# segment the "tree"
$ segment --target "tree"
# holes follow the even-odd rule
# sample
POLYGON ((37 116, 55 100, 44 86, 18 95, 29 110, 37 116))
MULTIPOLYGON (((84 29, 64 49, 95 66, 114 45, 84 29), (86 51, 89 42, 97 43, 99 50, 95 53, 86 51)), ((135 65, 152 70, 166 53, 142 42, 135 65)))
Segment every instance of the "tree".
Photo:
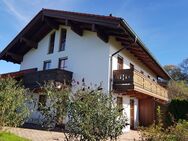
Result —
POLYGON ((184 80, 185 78, 184 74, 182 72, 180 67, 173 65, 165 65, 164 68, 171 77, 172 79, 176 81, 180 80, 184 80))
POLYGON ((29 110, 26 104, 27 99, 28 100, 26 96, 26 90, 20 85, 22 84, 13 79, 9 78, 0 78, 0 128, 6 126, 14 126, 14 127, 22 125, 25 121, 29 115, 29 110))
POLYGON ((184 60, 183 60, 181 64, 180 65, 181 70, 185 78, 185 79, 187 82, 188 84, 188 58, 184 60))
POLYGON ((187 83, 184 81, 175 81, 171 80, 168 84, 168 94, 170 99, 188 99, 188 90, 187 83))

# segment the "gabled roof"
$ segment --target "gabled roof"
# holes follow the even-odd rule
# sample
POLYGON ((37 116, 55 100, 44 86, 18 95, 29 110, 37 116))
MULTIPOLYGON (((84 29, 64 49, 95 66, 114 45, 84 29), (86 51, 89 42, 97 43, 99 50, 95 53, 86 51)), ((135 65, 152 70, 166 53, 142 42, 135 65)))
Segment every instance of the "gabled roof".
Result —
POLYGON ((81 36, 83 35, 83 30, 88 30, 92 31, 97 32, 97 36, 105 42, 108 42, 109 36, 113 36, 128 50, 133 54, 140 60, 149 68, 156 74, 160 77, 166 79, 171 79, 145 46, 137 36, 123 19, 118 17, 110 16, 106 16, 90 14, 71 12, 56 10, 46 9, 42 9, 26 26, 8 45, 0 54, 0 59, 20 64, 22 62, 24 54, 26 54, 29 50, 33 48, 37 48, 37 45, 40 40, 53 29, 59 29, 59 25, 63 25, 70 26, 72 30, 76 33, 81 36))

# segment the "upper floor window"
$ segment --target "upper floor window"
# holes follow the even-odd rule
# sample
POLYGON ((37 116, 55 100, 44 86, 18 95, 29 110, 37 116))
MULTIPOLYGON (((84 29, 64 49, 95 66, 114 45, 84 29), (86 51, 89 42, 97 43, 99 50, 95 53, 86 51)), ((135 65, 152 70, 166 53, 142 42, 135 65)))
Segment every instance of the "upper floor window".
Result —
POLYGON ((69 58, 66 57, 64 58, 59 58, 59 63, 58 68, 61 69, 65 69, 67 66, 66 67, 67 63, 67 59, 69 58))
POLYGON ((55 39, 55 32, 53 32, 50 36, 49 48, 48 52, 49 54, 53 53, 54 49, 55 39))
POLYGON ((150 79, 150 75, 148 75, 149 80, 150 79))
POLYGON ((48 61, 44 61, 43 70, 47 70, 51 68, 51 61, 50 60, 48 61))
POLYGON ((64 51, 65 50, 66 36, 66 29, 61 29, 60 38, 59 51, 64 51))
POLYGON ((122 58, 119 54, 118 56, 117 61, 117 68, 118 70, 123 69, 123 56, 122 58))

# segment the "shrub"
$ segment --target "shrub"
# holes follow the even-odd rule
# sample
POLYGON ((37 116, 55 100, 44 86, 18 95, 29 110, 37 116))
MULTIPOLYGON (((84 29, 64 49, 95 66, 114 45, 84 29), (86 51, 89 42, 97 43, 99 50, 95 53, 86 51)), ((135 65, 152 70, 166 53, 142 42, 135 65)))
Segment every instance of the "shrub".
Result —
POLYGON ((114 99, 110 96, 106 94, 101 91, 97 90, 84 89, 76 90, 73 95, 69 87, 64 86, 58 89, 53 84, 44 88, 45 89, 44 93, 46 93, 48 97, 48 101, 51 101, 49 105, 48 104, 42 108, 42 112, 47 122, 42 122, 46 125, 50 125, 48 127, 56 122, 56 124, 63 119, 68 118, 66 125, 65 123, 65 128, 67 131, 65 135, 67 141, 72 140, 86 140, 95 141, 106 140, 110 138, 115 139, 122 133, 122 129, 126 126, 126 118, 122 114, 121 110, 114 103, 114 99))
POLYGON ((176 121, 180 120, 181 119, 187 119, 188 121, 188 102, 187 100, 183 100, 176 99, 172 100, 168 107, 168 110, 172 116, 173 116, 176 121))
POLYGON ((67 124, 66 123, 66 128, 69 132, 68 133, 67 140, 71 140, 75 139, 86 140, 94 141, 107 140, 108 138, 113 139, 117 139, 118 136, 122 134, 122 130, 126 125, 127 120, 123 115, 121 111, 123 109, 120 109, 114 105, 114 101, 112 97, 103 93, 102 91, 94 90, 93 91, 87 90, 84 91, 80 90, 74 95, 70 104, 68 108, 68 114, 69 120, 67 124))
POLYGON ((158 118, 158 122, 153 124, 149 127, 143 128, 140 129, 141 133, 142 140, 149 141, 186 141, 188 138, 188 122, 186 121, 180 121, 177 123, 173 125, 166 128, 164 127, 161 118, 162 120, 162 115, 160 111, 160 108, 158 108, 158 114, 157 112, 158 118))
POLYGON ((25 121, 29 115, 29 110, 26 104, 26 100, 28 100, 26 97, 26 90, 22 87, 20 83, 19 84, 16 80, 9 78, 1 78, 0 81, 0 127, 9 126, 14 126, 14 127, 22 125, 25 121))
POLYGON ((46 83, 41 89, 43 90, 39 93, 47 96, 47 102, 44 106, 42 103, 39 103, 40 110, 41 114, 42 112, 43 118, 41 122, 42 126, 46 128, 53 128, 56 126, 62 125, 67 113, 67 109, 69 102, 70 98, 69 100, 70 93, 71 91, 69 86, 63 85, 61 87, 57 88, 57 83, 53 82, 48 82, 50 83, 46 83))

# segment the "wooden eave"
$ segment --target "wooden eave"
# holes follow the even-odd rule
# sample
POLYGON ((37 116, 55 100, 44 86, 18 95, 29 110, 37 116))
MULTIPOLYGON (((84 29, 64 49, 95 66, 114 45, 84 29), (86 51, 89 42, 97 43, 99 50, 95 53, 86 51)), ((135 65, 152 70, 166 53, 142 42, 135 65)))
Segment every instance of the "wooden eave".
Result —
POLYGON ((63 25, 70 26, 72 30, 80 36, 83 36, 83 30, 89 30, 95 32, 97 32, 97 36, 102 40, 107 43, 109 40, 109 36, 113 36, 126 48, 140 60, 150 69, 156 74, 160 77, 166 79, 171 79, 167 74, 162 68, 148 51, 140 42, 139 40, 135 41, 135 35, 131 31, 130 27, 126 27, 123 23, 124 23, 123 19, 118 17, 108 16, 103 16, 90 14, 86 14, 73 12, 62 11, 56 10, 42 9, 14 39, 8 45, 0 54, 0 59, 20 64, 22 62, 24 54, 25 54, 31 49, 37 49, 37 45, 40 40, 45 36, 53 29, 57 30, 59 27, 59 25, 63 25))

